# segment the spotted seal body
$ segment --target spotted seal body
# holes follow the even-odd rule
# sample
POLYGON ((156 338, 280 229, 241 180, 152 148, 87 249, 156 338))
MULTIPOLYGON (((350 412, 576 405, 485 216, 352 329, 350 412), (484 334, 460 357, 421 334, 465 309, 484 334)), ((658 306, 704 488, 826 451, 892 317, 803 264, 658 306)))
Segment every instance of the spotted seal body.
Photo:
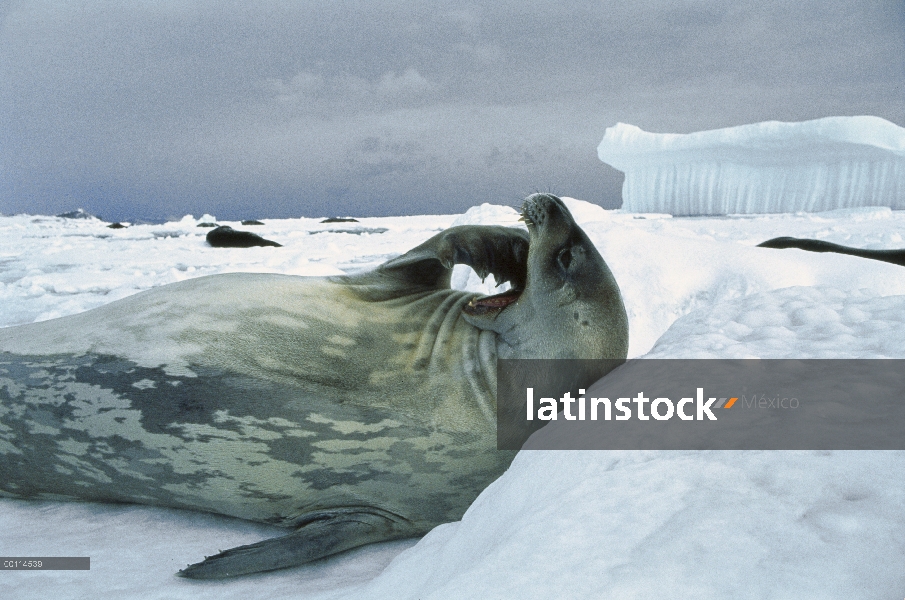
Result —
POLYGON ((482 489, 507 469, 515 453, 496 451, 495 404, 496 358, 624 358, 627 351, 627 320, 617 285, 602 259, 558 198, 539 194, 526 199, 524 213, 530 233, 513 228, 469 226, 452 228, 368 273, 334 279, 239 273, 199 278, 151 290, 79 315, 0 331, 0 494, 11 497, 131 502, 206 511, 293 528, 287 536, 229 550, 180 572, 186 577, 215 578, 293 566, 363 544, 423 534, 437 524, 458 519, 482 489), (485 298, 449 289, 450 268, 459 262, 512 283, 513 291, 485 298))

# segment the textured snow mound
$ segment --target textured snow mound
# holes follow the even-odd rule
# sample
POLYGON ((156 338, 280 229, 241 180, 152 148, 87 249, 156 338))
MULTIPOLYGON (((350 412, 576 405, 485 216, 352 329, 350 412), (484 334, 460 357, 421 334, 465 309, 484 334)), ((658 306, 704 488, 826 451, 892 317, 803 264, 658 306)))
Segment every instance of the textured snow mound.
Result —
POLYGON ((623 209, 632 212, 655 212, 683 215, 819 211, 867 206, 887 206, 898 209, 905 208, 905 129, 879 117, 858 116, 854 117, 831 117, 798 123, 766 122, 688 134, 658 134, 646 132, 635 126, 621 123, 607 129, 597 150, 600 160, 626 173, 623 189, 623 209))

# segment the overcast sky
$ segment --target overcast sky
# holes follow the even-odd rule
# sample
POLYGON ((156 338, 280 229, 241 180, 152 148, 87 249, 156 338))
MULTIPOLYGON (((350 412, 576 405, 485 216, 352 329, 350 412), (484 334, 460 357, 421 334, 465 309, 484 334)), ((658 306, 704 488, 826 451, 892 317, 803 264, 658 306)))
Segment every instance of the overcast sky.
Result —
POLYGON ((0 2, 0 212, 53 214, 80 207, 111 220, 162 219, 207 212, 221 219, 460 212, 482 202, 513 204, 529 192, 550 191, 612 206, 619 204, 620 173, 598 162, 595 149, 607 127, 623 121, 650 131, 682 133, 767 120, 796 121, 835 115, 873 114, 905 127, 905 0, 665 0, 578 2, 327 2, 163 0, 122 2, 11 1, 0 2))

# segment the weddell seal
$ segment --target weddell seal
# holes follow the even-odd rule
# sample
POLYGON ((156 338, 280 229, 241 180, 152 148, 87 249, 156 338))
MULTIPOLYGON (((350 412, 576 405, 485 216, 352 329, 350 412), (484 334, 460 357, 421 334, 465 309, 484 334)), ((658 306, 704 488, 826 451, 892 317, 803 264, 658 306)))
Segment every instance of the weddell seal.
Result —
POLYGON ((819 240, 789 237, 779 237, 760 243, 758 247, 781 249, 790 248, 795 248, 818 253, 831 252, 886 262, 905 267, 905 249, 891 249, 885 250, 856 248, 819 240))
MULTIPOLYGON (((421 535, 440 523, 457 520, 482 490, 505 471, 516 453, 496 450, 495 378, 497 358, 626 358, 628 340, 627 317, 615 279, 588 237, 576 224, 561 200, 549 194, 528 196, 522 210, 529 230, 494 226, 454 226, 368 273, 326 278, 239 273, 203 277, 156 288, 75 316, 0 330, 0 494, 12 498, 127 502, 212 512, 292 528, 288 535, 222 552, 180 572, 190 578, 217 578, 294 566, 364 544, 421 535), (486 298, 448 288, 452 267, 459 262, 512 285, 512 290, 486 298)), ((590 373, 588 385, 605 373, 590 373)))
POLYGON ((222 225, 211 230, 206 236, 206 240, 209 245, 213 247, 234 248, 247 248, 259 246, 264 246, 281 247, 282 245, 278 243, 264 238, 251 232, 235 230, 229 226, 222 225))

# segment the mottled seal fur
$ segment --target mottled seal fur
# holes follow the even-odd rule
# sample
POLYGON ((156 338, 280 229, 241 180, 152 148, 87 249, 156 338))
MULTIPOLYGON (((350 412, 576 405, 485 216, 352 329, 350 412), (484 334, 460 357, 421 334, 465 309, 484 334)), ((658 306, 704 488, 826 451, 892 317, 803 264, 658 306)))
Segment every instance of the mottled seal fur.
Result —
MULTIPOLYGON (((82 314, 0 331, 0 495, 19 498, 129 502, 206 511, 292 528, 290 535, 222 552, 180 572, 191 578, 223 577, 293 566, 368 543, 421 535, 438 524, 459 519, 476 496, 508 467, 515 452, 496 451, 495 378, 497 358, 625 358, 628 344, 627 319, 617 284, 600 255, 557 197, 540 193, 527 198, 522 211, 529 230, 490 226, 452 227, 373 271, 353 276, 314 278, 241 273, 202 277, 150 290, 82 314), (512 283, 513 291, 482 298, 449 288, 451 269, 458 262, 512 283)), ((586 386, 605 373, 587 373, 586 386)))
POLYGON ((781 249, 788 248, 795 248, 813 252, 831 252, 882 261, 901 266, 905 266, 905 249, 895 249, 883 250, 854 248, 820 240, 786 237, 777 237, 757 245, 760 247, 781 249))
POLYGON ((250 232, 235 230, 229 226, 218 226, 206 235, 206 241, 213 247, 240 248, 246 248, 258 246, 264 246, 281 247, 281 244, 264 238, 256 234, 250 232))

